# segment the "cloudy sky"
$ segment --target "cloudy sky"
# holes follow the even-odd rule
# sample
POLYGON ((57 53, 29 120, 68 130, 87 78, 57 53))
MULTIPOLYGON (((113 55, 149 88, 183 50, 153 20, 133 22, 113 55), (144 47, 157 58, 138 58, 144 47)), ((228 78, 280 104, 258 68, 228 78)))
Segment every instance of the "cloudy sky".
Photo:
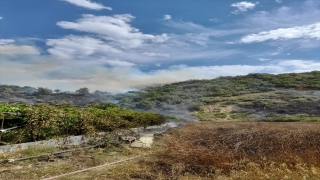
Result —
POLYGON ((73 91, 82 87, 88 87, 91 91, 98 90, 112 92, 122 92, 151 85, 168 83, 192 79, 210 79, 220 76, 226 76, 245 75, 249 73, 281 73, 320 70, 320 0, 268 0, 248 1, 226 0, 129 0, 44 0, 0 0, 0 84, 40 87, 73 91))

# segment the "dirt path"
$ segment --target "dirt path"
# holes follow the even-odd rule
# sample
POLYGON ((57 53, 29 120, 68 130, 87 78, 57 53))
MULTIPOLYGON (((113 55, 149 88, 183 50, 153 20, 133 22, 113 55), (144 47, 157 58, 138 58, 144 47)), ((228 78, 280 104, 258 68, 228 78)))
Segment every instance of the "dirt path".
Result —
POLYGON ((142 155, 126 159, 113 162, 104 164, 102 165, 92 167, 84 169, 71 172, 55 176, 43 179, 44 180, 51 180, 66 176, 75 174, 88 171, 103 167, 110 166, 112 165, 121 163, 136 159, 149 155, 150 154, 145 154, 147 155, 142 155))

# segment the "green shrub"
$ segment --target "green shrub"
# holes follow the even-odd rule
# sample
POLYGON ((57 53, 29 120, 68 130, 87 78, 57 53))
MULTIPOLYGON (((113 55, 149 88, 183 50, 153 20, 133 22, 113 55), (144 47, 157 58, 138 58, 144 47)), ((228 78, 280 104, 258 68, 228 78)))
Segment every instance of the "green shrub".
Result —
POLYGON ((97 133, 95 132, 107 131, 111 131, 122 128, 127 128, 160 124, 165 122, 165 117, 161 115, 148 112, 142 112, 114 107, 109 104, 105 104, 96 108, 95 106, 91 106, 84 108, 79 108, 68 105, 55 106, 44 104, 34 106, 25 104, 17 105, 16 104, 0 103, 0 112, 14 111, 20 113, 15 115, 5 116, 5 127, 23 126, 22 128, 10 131, 6 133, 2 134, 2 141, 12 143, 44 140, 59 137, 63 137, 67 135, 89 135, 97 133))
POLYGON ((250 114, 248 113, 232 113, 231 115, 230 113, 230 118, 233 119, 237 119, 242 120, 248 118, 250 114))
POLYGON ((219 118, 222 119, 227 117, 227 113, 215 113, 214 116, 215 118, 219 118))

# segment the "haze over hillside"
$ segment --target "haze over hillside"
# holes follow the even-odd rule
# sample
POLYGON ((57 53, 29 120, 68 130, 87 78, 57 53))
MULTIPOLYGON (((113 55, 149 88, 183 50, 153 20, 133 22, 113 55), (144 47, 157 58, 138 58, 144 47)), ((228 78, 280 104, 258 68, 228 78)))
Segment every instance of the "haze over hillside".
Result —
MULTIPOLYGON (((232 104, 237 104, 247 109, 262 109, 266 107, 273 111, 278 111, 280 106, 299 106, 299 103, 311 103, 310 107, 304 110, 302 106, 300 108, 300 113, 312 114, 316 115, 320 97, 319 91, 320 89, 320 71, 313 71, 305 73, 292 73, 275 75, 269 74, 249 74, 245 76, 227 77, 221 77, 210 80, 192 80, 181 82, 146 88, 140 91, 130 91, 126 93, 118 94, 114 94, 98 91, 90 92, 88 88, 81 88, 74 92, 62 92, 57 89, 53 91, 47 88, 41 87, 37 88, 5 85, 0 85, 0 100, 6 102, 17 102, 21 101, 33 104, 44 103, 48 103, 53 105, 67 103, 80 107, 84 107, 91 103, 111 102, 117 104, 121 107, 131 109, 151 111, 166 114, 176 114, 192 111, 199 111, 203 105, 221 102, 232 104), (256 96, 257 92, 261 96, 259 101, 259 97, 255 97, 256 102, 252 99, 246 99, 250 96, 256 96), (313 111, 311 107, 312 103, 314 107, 313 111), (277 101, 283 98, 283 101, 277 101), (294 99, 298 100, 295 103, 294 99), (305 93, 310 92, 311 94, 305 93)), ((290 112, 288 109, 287 114, 297 114, 297 112, 290 112)))
POLYGON ((320 69, 320 56, 319 52, 320 42, 319 28, 320 24, 320 2, 309 0, 271 0, 249 1, 228 0, 224 1, 204 1, 200 2, 191 0, 163 1, 117 1, 101 0, 97 2, 93 0, 69 0, 47 1, 40 0, 26 1, 11 0, 1 1, 0 12, 0 58, 0 83, 11 85, 38 87, 44 87, 66 91, 74 91, 85 86, 92 91, 98 90, 114 93, 124 92, 158 84, 164 84, 196 79, 210 79, 221 76, 230 76, 245 75, 249 73, 275 73, 306 72, 320 69))

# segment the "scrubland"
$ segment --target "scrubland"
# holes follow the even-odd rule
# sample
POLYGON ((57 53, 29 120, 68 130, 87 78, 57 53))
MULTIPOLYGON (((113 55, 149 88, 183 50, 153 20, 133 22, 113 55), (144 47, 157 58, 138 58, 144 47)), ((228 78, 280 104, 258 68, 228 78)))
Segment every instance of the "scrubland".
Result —
MULTIPOLYGON (((84 107, 77 113, 70 111, 77 108, 69 106, 64 109, 52 109, 64 112, 62 120, 67 119, 64 124, 58 124, 60 134, 65 134, 65 129, 70 135, 69 119, 75 122, 87 122, 87 126, 80 125, 74 128, 91 130, 93 126, 96 131, 122 129, 139 126, 146 126, 163 122, 165 117, 150 112, 159 113, 173 121, 180 122, 184 121, 189 122, 182 126, 168 131, 155 137, 153 147, 149 149, 138 149, 130 148, 128 144, 106 144, 102 147, 67 153, 62 156, 46 157, 0 165, 0 179, 40 179, 133 157, 143 156, 137 159, 76 174, 62 177, 59 179, 211 179, 316 179, 320 179, 320 87, 319 70, 307 73, 293 73, 276 75, 266 74, 250 74, 246 76, 228 77, 221 77, 211 80, 193 80, 148 88, 144 90, 115 95, 113 99, 118 101, 120 108, 108 107, 84 107), (135 112, 130 109, 149 112, 145 113, 135 112)), ((4 159, 28 156, 57 151, 57 149, 30 149, 19 153, 0 155, 0 159, 4 159)), ((43 122, 43 112, 30 110, 31 115, 37 117, 39 122, 43 122)), ((40 135, 46 135, 56 129, 48 127, 49 131, 41 131, 40 135)), ((34 97, 46 99, 44 95, 37 93, 32 93, 34 97)), ((51 113, 47 113, 47 122, 51 122, 51 113)), ((34 130, 41 129, 29 123, 34 130)), ((49 95, 60 97, 62 93, 49 95)), ((40 104, 33 107, 46 106, 40 104)))
POLYGON ((52 176, 80 169, 140 155, 146 155, 136 160, 81 173, 60 178, 61 179, 320 179, 320 123, 316 122, 309 123, 301 122, 210 122, 195 122, 172 130, 156 138, 154 145, 151 149, 132 149, 125 145, 121 145, 115 149, 105 147, 94 150, 88 150, 71 154, 63 159, 57 159, 51 163, 46 160, 37 160, 8 165, 7 170, 1 170, 0 178, 21 179, 25 178, 34 179, 52 176))

